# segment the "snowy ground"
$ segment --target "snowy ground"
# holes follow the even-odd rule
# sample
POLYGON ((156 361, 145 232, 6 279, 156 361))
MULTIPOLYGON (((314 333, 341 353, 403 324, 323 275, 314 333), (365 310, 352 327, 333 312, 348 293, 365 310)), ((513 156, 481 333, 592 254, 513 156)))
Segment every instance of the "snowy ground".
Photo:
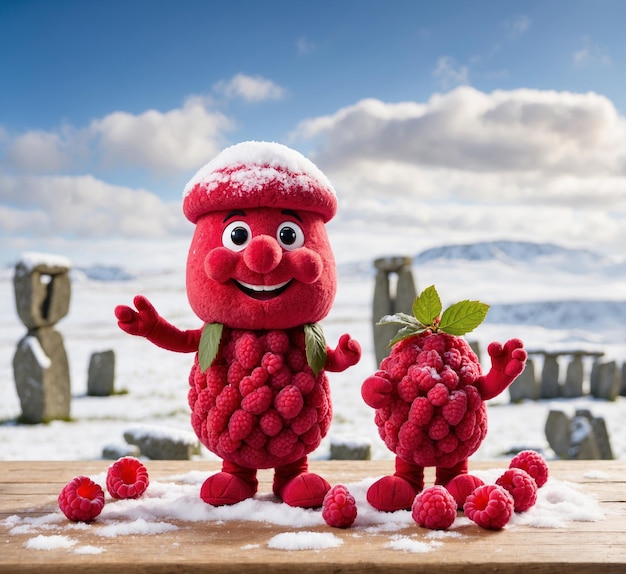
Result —
MULTIPOLYGON (((112 312, 117 303, 130 303, 137 292, 148 296, 163 316, 181 328, 195 328, 200 325, 189 309, 184 291, 184 261, 179 268, 166 272, 144 272, 129 281, 96 281, 77 270, 73 271, 71 313, 57 325, 62 333, 71 367, 72 393, 72 421, 29 426, 14 423, 21 411, 13 380, 12 359, 16 343, 26 332, 15 311, 11 268, 0 271, 0 410, 0 460, 80 460, 101 458, 103 446, 123 443, 124 430, 141 422, 169 429, 191 430, 187 402, 187 375, 193 357, 166 352, 144 341, 120 332, 112 312), (116 354, 116 390, 126 392, 105 398, 86 397, 88 361, 92 352, 113 349, 116 354)), ((608 277, 602 270, 567 269, 533 264, 513 265, 509 262, 459 260, 455 262, 437 260, 421 263, 414 273, 420 289, 435 283, 445 305, 462 299, 477 298, 490 304, 577 299, 615 301, 626 292, 626 273, 608 277)), ((371 440, 373 459, 393 458, 377 436, 372 410, 360 399, 361 382, 376 369, 372 342, 371 307, 373 292, 373 268, 367 265, 340 264, 338 295, 333 310, 323 324, 328 342, 333 347, 342 333, 347 332, 360 341, 364 353, 360 364, 343 373, 330 373, 335 415, 330 433, 312 457, 327 458, 332 437, 355 436, 371 440)), ((613 402, 585 399, 529 402, 512 405, 506 393, 489 403, 490 431, 474 459, 496 459, 519 447, 540 449, 550 456, 544 432, 546 417, 552 407, 571 413, 577 408, 589 408, 594 415, 605 417, 615 457, 626 458, 626 397, 613 402)), ((484 350, 490 341, 521 337, 529 348, 579 348, 601 350, 621 363, 626 361, 626 328, 616 328, 609 316, 595 320, 593 328, 553 325, 485 323, 467 338, 478 341, 484 350)), ((202 457, 215 458, 207 450, 202 457)))

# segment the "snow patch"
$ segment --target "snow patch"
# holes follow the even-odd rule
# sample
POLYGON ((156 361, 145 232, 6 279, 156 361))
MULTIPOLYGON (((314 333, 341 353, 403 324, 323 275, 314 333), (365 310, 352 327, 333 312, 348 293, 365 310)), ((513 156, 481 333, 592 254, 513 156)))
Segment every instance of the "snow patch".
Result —
POLYGON ((316 550, 339 547, 343 544, 343 540, 330 533, 324 533, 305 531, 299 532, 288 532, 279 534, 271 538, 268 543, 268 547, 273 549, 288 550, 316 550))

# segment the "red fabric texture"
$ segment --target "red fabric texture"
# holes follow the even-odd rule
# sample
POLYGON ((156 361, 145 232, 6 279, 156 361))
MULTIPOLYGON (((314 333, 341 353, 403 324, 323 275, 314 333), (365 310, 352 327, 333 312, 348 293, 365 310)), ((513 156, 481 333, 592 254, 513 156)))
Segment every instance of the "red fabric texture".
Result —
POLYGON ((196 223, 203 214, 223 210, 241 209, 242 204, 249 208, 268 207, 283 209, 303 210, 320 214, 326 223, 336 214, 337 200, 333 191, 322 182, 315 179, 304 173, 291 173, 284 168, 261 165, 244 165, 240 164, 219 169, 210 184, 203 181, 198 182, 184 198, 183 209, 185 215, 192 223, 196 223), (259 170, 263 170, 268 174, 261 182, 256 183, 259 170))

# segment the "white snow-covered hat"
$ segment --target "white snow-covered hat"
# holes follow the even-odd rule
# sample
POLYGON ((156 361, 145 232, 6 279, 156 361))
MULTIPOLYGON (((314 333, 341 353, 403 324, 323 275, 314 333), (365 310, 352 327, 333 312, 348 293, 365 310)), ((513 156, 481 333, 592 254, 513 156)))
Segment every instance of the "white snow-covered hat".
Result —
POLYGON ((335 214, 337 207, 336 194, 328 179, 313 163, 298 152, 282 144, 267 142, 248 141, 234 145, 224 150, 196 173, 186 186, 183 195, 183 210, 186 217, 194 224, 205 213, 228 209, 241 209, 259 207, 271 207, 309 211, 321 214, 327 223, 335 214))

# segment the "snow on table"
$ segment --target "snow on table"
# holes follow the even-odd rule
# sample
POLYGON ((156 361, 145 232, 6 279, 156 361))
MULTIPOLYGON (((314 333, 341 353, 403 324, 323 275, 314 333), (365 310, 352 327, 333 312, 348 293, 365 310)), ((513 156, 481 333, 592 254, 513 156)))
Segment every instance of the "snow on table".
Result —
MULTIPOLYGON (((70 523, 58 508, 56 498, 65 483, 80 473, 104 484, 108 462, 26 462, 0 461, 0 539, 3 544, 0 556, 0 572, 80 572, 89 569, 99 572, 198 572, 202 571, 237 572, 323 572, 332 570, 350 572, 485 572, 624 572, 626 567, 626 535, 623 526, 626 516, 626 461, 550 461, 550 480, 541 488, 538 503, 526 513, 516 515, 502 531, 484 530, 459 513, 450 530, 432 531, 416 526, 409 511, 382 513, 374 510, 365 500, 366 489, 377 477, 392 472, 392 461, 314 461, 310 467, 334 484, 345 484, 356 498, 359 513, 352 529, 337 529, 326 526, 319 511, 287 507, 271 494, 272 471, 261 470, 258 496, 233 506, 213 507, 200 501, 199 488, 206 477, 220 469, 219 462, 146 461, 151 484, 141 499, 116 501, 107 496, 103 512, 92 524, 70 523)), ((470 463, 470 471, 487 482, 494 481, 507 466, 500 460, 470 463)), ((426 469, 427 486, 435 479, 432 469, 426 469)))

